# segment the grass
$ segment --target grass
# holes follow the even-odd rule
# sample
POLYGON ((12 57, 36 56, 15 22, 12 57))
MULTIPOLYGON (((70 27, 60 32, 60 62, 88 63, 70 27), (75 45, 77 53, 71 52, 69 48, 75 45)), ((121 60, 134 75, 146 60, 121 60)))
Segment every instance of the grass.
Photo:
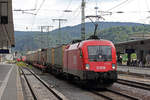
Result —
POLYGON ((27 67, 32 68, 32 66, 27 64, 28 63, 22 62, 17 62, 16 65, 20 67, 27 67))

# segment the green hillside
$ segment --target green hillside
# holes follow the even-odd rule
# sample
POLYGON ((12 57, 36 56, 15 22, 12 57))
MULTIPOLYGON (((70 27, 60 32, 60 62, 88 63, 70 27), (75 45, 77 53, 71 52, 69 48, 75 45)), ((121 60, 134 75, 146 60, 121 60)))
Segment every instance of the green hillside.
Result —
MULTIPOLYGON (((19 51, 37 50, 38 48, 42 48, 53 47, 60 44, 60 41, 62 45, 63 44, 66 44, 73 40, 74 39, 80 39, 80 30, 81 25, 75 25, 77 26, 69 27, 65 27, 61 29, 61 41, 60 40, 60 34, 58 29, 48 33, 41 33, 37 31, 35 32, 31 32, 15 31, 16 47, 13 49, 19 51)), ((113 43, 125 41, 128 41, 129 39, 130 34, 134 34, 142 32, 147 33, 149 33, 150 31, 150 27, 149 25, 145 25, 134 23, 129 23, 111 22, 109 23, 107 22, 103 23, 102 22, 99 27, 97 31, 97 34, 100 38, 109 40, 113 42, 113 43), (103 24, 103 28, 100 27, 103 24)), ((86 23, 86 38, 93 34, 94 28, 93 24, 89 23, 86 23)))

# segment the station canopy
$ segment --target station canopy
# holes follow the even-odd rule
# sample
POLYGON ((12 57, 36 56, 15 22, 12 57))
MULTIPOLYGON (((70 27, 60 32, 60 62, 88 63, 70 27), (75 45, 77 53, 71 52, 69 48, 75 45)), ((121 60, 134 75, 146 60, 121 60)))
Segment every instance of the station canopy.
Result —
POLYGON ((124 42, 116 43, 115 45, 117 52, 123 52, 127 49, 133 50, 134 48, 134 50, 138 49, 145 50, 150 50, 150 39, 143 39, 141 40, 135 40, 124 42))

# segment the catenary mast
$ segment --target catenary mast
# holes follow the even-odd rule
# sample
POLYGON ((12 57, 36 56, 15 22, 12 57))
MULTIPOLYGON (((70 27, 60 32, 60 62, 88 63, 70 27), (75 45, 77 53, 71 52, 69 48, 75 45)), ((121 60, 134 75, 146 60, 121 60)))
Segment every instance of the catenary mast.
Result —
POLYGON ((84 40, 85 40, 85 3, 86 5, 85 0, 82 0, 81 9, 82 9, 81 18, 82 22, 81 23, 81 39, 84 40))

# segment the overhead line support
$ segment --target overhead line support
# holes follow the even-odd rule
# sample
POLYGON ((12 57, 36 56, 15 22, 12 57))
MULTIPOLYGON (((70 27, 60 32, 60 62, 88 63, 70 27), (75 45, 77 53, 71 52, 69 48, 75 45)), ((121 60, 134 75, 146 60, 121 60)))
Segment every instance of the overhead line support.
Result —
POLYGON ((81 36, 82 40, 85 40, 85 3, 86 5, 85 0, 82 0, 81 9, 82 9, 81 18, 81 36))
POLYGON ((60 45, 61 43, 61 22, 66 21, 68 20, 66 19, 51 19, 54 21, 58 21, 59 23, 59 40, 60 38, 59 43, 60 45))

